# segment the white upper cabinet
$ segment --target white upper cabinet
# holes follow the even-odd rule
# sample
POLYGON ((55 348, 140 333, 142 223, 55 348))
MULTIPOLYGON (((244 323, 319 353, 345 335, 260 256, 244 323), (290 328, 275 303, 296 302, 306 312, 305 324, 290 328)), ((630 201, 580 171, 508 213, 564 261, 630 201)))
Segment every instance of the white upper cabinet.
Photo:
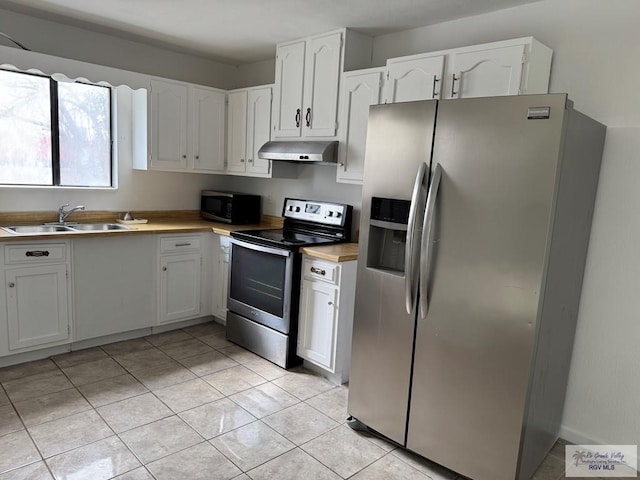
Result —
POLYGON ((341 57, 342 35, 338 33, 312 38, 307 43, 307 57, 305 69, 303 124, 302 122, 303 136, 310 137, 331 137, 336 135, 339 83, 341 71, 341 57))
POLYGON ((454 75, 450 79, 451 85, 450 98, 465 98, 485 96, 512 95, 519 95, 520 89, 524 58, 525 45, 516 45, 512 46, 483 50, 456 53, 451 56, 451 69, 454 75))
POLYGON ((262 87, 248 90, 247 110, 246 157, 247 155, 246 173, 256 175, 269 175, 270 171, 270 161, 258 158, 258 152, 262 146, 270 140, 271 124, 272 87, 262 87))
POLYGON ((278 46, 276 55, 275 90, 276 101, 274 107, 274 138, 298 137, 301 135, 303 99, 304 65, 306 46, 306 41, 297 42, 278 46))
POLYGON ((150 121, 150 169, 167 170, 187 170, 187 159, 187 85, 177 82, 151 80, 150 121))
POLYGON ((228 94, 228 125, 227 140, 228 144, 227 165, 227 171, 232 172, 245 172, 245 166, 246 133, 247 105, 247 91, 233 92, 228 94))
POLYGON ((550 73, 552 50, 531 37, 516 39, 391 59, 387 61, 387 83, 385 103, 430 99, 468 98, 473 97, 547 93, 550 73))
POLYGON ((189 98, 189 109, 191 113, 190 122, 191 139, 189 157, 193 159, 193 170, 207 172, 222 172, 225 168, 225 129, 226 115, 225 94, 219 91, 202 87, 191 87, 189 98))
POLYGON ((408 58, 392 59, 387 62, 387 77, 385 103, 394 103, 439 98, 444 68, 445 55, 437 55, 433 56, 423 56, 419 58, 408 58))
POLYGON ((148 163, 144 165, 136 165, 135 168, 155 170, 210 173, 224 171, 225 119, 226 111, 224 91, 170 80, 152 79, 150 83, 149 122, 148 163))
POLYGON ((340 126, 338 160, 338 166, 335 181, 343 183, 356 183, 361 184, 363 179, 364 161, 369 107, 380 103, 381 99, 384 74, 384 68, 377 68, 343 73, 341 98, 340 103, 340 126))
POLYGON ((547 93, 551 66, 552 50, 531 37, 468 47, 453 50, 449 57, 447 69, 447 98, 468 98, 472 97, 547 93))
POLYGON ((237 90, 229 92, 228 100, 227 172, 236 175, 267 177, 272 177, 271 161, 258 158, 258 152, 263 145, 270 140, 271 124, 272 86, 267 86, 237 90))
POLYGON ((273 116, 273 137, 279 139, 314 138, 337 138, 338 99, 341 73, 345 70, 367 67, 371 61, 371 37, 348 30, 340 30, 283 44, 277 45, 273 116))

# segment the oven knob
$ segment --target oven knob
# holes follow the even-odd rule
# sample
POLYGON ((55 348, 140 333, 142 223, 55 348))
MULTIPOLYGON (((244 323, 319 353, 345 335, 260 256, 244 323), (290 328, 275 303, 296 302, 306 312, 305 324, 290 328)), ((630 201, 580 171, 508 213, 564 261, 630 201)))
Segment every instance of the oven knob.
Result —
POLYGON ((334 214, 334 212, 332 211, 328 211, 327 214, 328 217, 332 217, 334 214))
POLYGON ((294 209, 294 208, 291 204, 288 208, 289 211, 293 211, 294 209))
POLYGON ((300 207, 298 206, 299 207, 295 207, 295 212, 300 212, 300 207))
POLYGON ((342 213, 340 212, 335 212, 335 216, 338 218, 342 216, 342 213))

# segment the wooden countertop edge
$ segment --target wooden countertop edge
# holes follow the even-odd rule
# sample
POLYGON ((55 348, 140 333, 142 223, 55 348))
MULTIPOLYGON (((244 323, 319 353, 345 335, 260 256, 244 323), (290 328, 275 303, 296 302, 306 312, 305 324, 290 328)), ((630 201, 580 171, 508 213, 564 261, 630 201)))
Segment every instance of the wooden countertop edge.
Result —
MULTIPOLYGON (((257 229, 278 228, 278 217, 271 217, 265 216, 260 224, 246 225, 233 225, 190 218, 184 219, 172 215, 167 218, 149 219, 149 223, 131 225, 131 230, 70 232, 46 234, 12 234, 0 229, 0 242, 30 242, 44 240, 61 240, 83 238, 104 237, 130 235, 155 234, 205 233, 210 232, 228 236, 233 231, 238 230, 257 229)), ((102 219, 101 222, 113 222, 113 216, 108 219, 102 219)), ((85 218, 83 223, 88 223, 85 218)), ((1 223, 5 225, 10 223, 1 223)))
POLYGON ((345 244, 330 245, 324 246, 304 247, 301 249, 302 253, 312 257, 330 261, 338 263, 343 262, 357 260, 358 258, 358 243, 343 243, 345 244))

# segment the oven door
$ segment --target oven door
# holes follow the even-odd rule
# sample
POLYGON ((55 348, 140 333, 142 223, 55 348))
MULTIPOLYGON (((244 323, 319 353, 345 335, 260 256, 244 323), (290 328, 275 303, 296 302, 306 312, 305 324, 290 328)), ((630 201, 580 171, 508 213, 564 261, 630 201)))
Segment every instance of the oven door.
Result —
POLYGON ((294 251, 255 244, 232 238, 231 244, 228 303, 228 310, 285 334, 290 332, 290 320, 294 251))

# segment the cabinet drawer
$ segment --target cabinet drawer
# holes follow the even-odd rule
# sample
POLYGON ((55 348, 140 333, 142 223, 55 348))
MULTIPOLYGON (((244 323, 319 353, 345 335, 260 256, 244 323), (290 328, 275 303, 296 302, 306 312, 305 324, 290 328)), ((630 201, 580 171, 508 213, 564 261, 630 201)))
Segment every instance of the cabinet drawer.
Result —
POLYGON ((160 239, 160 254, 169 253, 176 253, 190 251, 200 251, 201 247, 201 240, 199 236, 175 236, 170 237, 165 237, 160 239))
POLYGON ((62 262, 66 261, 67 253, 66 243, 42 243, 40 244, 31 244, 9 245, 5 245, 5 264, 28 264, 43 263, 62 262))
POLYGON ((339 277, 340 269, 339 265, 314 259, 306 257, 303 264, 303 277, 312 280, 319 280, 336 285, 339 285, 339 277))

